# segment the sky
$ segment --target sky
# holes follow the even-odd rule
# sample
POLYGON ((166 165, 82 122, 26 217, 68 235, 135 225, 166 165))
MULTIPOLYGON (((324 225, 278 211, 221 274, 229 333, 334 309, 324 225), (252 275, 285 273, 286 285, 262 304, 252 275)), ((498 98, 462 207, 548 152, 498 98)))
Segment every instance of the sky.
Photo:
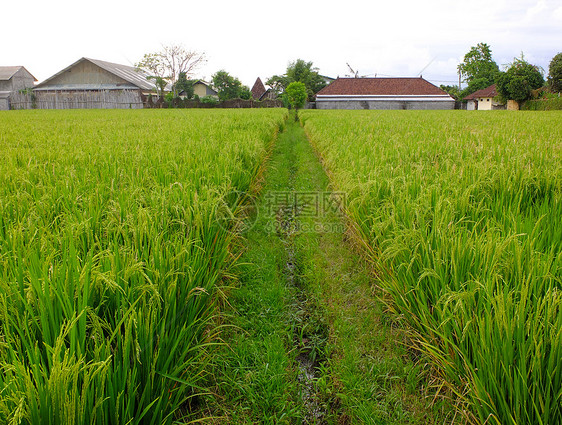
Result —
POLYGON ((313 62, 321 74, 332 77, 350 75, 347 63, 362 76, 397 77, 422 76, 435 84, 458 84, 457 66, 472 46, 484 41, 491 46, 493 57, 501 68, 523 53, 528 61, 543 68, 547 74, 552 56, 562 51, 562 0, 446 0, 328 1, 285 0, 276 2, 251 0, 191 2, 187 0, 168 0, 161 2, 142 0, 98 0, 94 1, 58 0, 6 0, 0 8, 0 66, 24 65, 40 82, 83 57, 133 65, 146 53, 158 51, 163 45, 180 44, 188 49, 206 53, 208 61, 194 76, 209 80, 214 72, 223 69, 251 87, 258 76, 265 82, 271 75, 284 73, 289 62, 300 58, 313 62))

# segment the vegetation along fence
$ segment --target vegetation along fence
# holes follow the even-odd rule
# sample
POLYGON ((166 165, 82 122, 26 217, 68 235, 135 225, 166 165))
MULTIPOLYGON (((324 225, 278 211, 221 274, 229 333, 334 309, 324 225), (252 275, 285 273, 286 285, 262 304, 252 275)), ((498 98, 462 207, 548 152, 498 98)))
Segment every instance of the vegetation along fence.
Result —
POLYGON ((530 100, 526 102, 522 105, 521 110, 531 110, 535 111, 544 110, 562 110, 562 97, 557 98, 543 99, 534 100, 530 100))
POLYGON ((283 102, 279 99, 268 99, 261 101, 251 99, 247 100, 241 99, 232 99, 221 101, 210 99, 201 100, 191 99, 184 99, 178 98, 174 99, 170 102, 159 99, 155 100, 150 96, 143 97, 143 103, 145 108, 270 108, 283 107, 283 102))

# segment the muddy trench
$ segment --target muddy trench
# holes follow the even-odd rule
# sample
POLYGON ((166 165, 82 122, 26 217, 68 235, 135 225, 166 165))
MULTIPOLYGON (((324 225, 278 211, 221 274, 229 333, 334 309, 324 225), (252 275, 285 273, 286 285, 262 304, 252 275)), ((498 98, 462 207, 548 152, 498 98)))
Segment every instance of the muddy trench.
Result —
MULTIPOLYGON (((301 395, 304 408, 303 424, 325 424, 328 413, 328 404, 323 395, 318 390, 316 384, 320 376, 322 365, 326 362, 325 349, 329 331, 323 315, 314 298, 309 292, 307 283, 303 273, 303 265, 299 255, 296 240, 301 230, 299 214, 307 205, 299 205, 295 202, 281 206, 276 213, 276 225, 278 237, 282 240, 286 253, 286 262, 284 272, 288 284, 294 291, 293 318, 293 347, 298 352, 296 359, 299 372, 298 377, 301 388, 301 395)), ((291 167, 290 176, 289 192, 294 193, 294 177, 298 171, 296 167, 291 167)), ((295 195, 288 199, 298 199, 295 195)))

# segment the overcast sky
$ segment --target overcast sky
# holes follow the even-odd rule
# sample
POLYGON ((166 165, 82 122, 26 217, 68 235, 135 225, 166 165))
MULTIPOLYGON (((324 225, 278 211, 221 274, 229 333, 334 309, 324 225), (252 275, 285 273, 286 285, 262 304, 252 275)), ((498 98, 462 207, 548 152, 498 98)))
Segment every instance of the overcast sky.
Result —
POLYGON ((182 43, 187 48, 207 53, 208 61, 196 76, 208 78, 217 70, 224 69, 251 87, 258 75, 265 81, 270 75, 283 73, 288 63, 298 58, 314 62, 321 74, 334 77, 349 74, 347 62, 363 76, 422 76, 436 84, 458 82, 456 67, 470 47, 484 41, 491 46, 494 58, 501 67, 523 52, 530 62, 543 67, 547 74, 550 59, 562 49, 562 0, 449 0, 325 1, 288 0, 272 2, 252 0, 229 1, 211 0, 194 3, 183 0, 101 0, 91 1, 69 0, 7 0, 0 6, 0 65, 24 65, 40 82, 82 57, 87 57, 125 64, 135 64, 145 53, 158 50, 162 44, 182 43))

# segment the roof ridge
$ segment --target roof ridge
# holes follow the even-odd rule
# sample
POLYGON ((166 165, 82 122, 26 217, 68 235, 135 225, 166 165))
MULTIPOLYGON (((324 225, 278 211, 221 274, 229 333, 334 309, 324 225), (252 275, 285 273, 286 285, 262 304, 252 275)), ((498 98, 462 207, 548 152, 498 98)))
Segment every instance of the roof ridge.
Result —
POLYGON ((154 90, 155 86, 153 83, 148 81, 146 73, 134 67, 106 61, 85 57, 83 57, 73 63, 42 82, 35 87, 42 87, 68 70, 82 62, 87 61, 109 73, 137 87, 142 90, 154 90))
POLYGON ((31 74, 23 65, 14 65, 12 66, 0 66, 0 70, 2 69, 7 70, 11 70, 10 73, 3 77, 2 81, 6 81, 12 78, 16 73, 22 69, 24 69, 27 73, 33 77, 34 81, 37 81, 36 77, 31 74))
POLYGON ((398 95, 403 96, 412 95, 449 96, 447 93, 422 77, 375 77, 371 78, 338 78, 318 92, 316 96, 339 96, 343 95, 356 96, 367 96, 372 95, 379 96, 398 95))

